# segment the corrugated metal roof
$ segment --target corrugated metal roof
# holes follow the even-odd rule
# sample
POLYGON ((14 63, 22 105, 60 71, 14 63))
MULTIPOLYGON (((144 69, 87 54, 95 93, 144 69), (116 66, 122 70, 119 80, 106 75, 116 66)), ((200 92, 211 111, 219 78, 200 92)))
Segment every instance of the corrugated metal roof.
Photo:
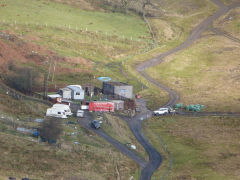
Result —
POLYGON ((74 91, 83 91, 82 87, 79 85, 70 85, 66 87, 74 91))
POLYGON ((60 90, 65 91, 70 91, 72 90, 66 87, 64 88, 60 88, 60 90))
POLYGON ((51 94, 53 95, 48 95, 48 97, 53 98, 58 98, 63 97, 61 95, 57 94, 51 94))

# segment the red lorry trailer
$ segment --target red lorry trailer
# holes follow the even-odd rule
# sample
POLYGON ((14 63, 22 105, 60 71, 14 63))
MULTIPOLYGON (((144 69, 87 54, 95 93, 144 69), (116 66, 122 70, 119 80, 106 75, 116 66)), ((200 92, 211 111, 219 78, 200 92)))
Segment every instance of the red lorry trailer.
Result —
POLYGON ((92 112, 114 112, 114 103, 110 102, 100 101, 93 101, 89 103, 89 111, 92 112))

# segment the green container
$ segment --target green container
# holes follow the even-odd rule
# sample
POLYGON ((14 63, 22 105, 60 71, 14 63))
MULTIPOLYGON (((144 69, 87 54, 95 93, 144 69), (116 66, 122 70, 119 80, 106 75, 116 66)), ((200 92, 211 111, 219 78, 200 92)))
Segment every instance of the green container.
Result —
POLYGON ((203 109, 204 109, 204 105, 196 104, 192 104, 188 105, 184 108, 188 111, 200 112, 202 108, 203 109))
POLYGON ((183 104, 181 103, 177 104, 176 103, 174 107, 178 109, 181 108, 183 108, 183 104))

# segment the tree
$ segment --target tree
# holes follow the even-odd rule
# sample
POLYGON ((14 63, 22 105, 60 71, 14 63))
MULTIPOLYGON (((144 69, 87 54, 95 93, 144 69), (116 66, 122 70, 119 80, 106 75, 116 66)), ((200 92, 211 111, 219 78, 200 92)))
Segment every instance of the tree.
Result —
POLYGON ((45 119, 41 124, 39 130, 40 137, 44 139, 46 141, 51 142, 55 141, 56 142, 58 138, 59 140, 60 134, 61 134, 63 129, 62 126, 61 121, 57 118, 47 118, 49 119, 45 119))
POLYGON ((9 73, 6 75, 5 79, 5 83, 9 86, 21 92, 31 94, 33 86, 37 85, 37 78, 39 77, 39 73, 32 69, 33 68, 23 67, 16 67, 12 64, 9 64, 8 71, 9 69, 9 73))

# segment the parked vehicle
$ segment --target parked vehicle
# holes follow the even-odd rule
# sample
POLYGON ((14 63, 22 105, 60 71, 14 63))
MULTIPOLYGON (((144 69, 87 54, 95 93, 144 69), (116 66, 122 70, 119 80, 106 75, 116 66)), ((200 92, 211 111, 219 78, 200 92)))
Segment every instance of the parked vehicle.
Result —
POLYGON ((99 129, 101 125, 100 124, 98 120, 93 120, 91 124, 93 128, 98 129, 99 129))
POLYGON ((154 111, 154 115, 157 115, 155 116, 160 115, 174 114, 177 112, 175 110, 170 107, 165 107, 167 108, 159 108, 159 109, 154 111))
POLYGON ((167 108, 161 108, 159 109, 154 111, 154 115, 165 115, 169 113, 169 109, 167 108))
POLYGON ((63 109, 55 108, 48 108, 46 114, 46 116, 59 118, 63 118, 63 119, 67 118, 67 116, 64 110, 63 109))
POLYGON ((84 117, 84 111, 82 110, 77 110, 76 116, 79 117, 84 117))
POLYGON ((64 110, 66 115, 69 116, 70 116, 74 113, 72 113, 70 107, 68 105, 64 104, 55 104, 54 103, 53 108, 60 109, 64 110))
POLYGON ((89 106, 87 105, 81 105, 81 109, 84 110, 88 110, 89 108, 89 106))

